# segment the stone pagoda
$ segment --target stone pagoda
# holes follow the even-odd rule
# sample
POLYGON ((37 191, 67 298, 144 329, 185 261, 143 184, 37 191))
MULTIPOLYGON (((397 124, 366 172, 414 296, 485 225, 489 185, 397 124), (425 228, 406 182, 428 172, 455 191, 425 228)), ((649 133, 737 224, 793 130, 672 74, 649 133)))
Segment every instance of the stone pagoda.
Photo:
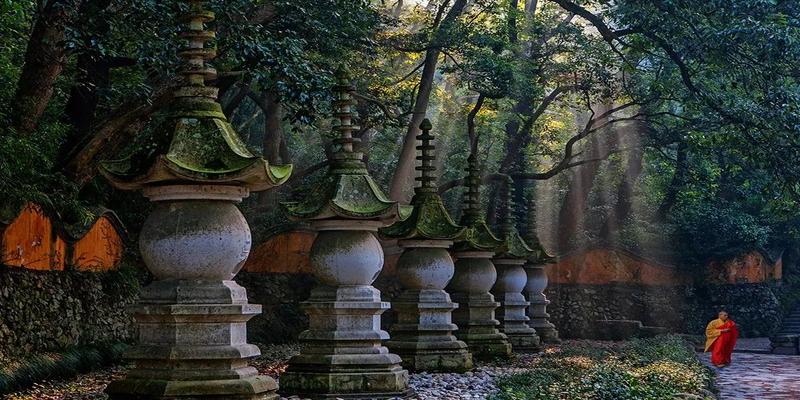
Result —
POLYGON ((247 359, 260 355, 257 347, 246 342, 246 322, 261 311, 261 306, 248 303, 245 290, 232 280, 247 258, 251 244, 250 230, 243 216, 235 205, 251 191, 265 190, 286 181, 292 167, 272 167, 264 160, 251 154, 226 119, 217 100, 217 89, 205 85, 206 80, 214 78, 216 72, 205 63, 215 57, 215 48, 206 44, 215 38, 215 32, 205 29, 205 24, 213 20, 214 14, 204 10, 200 0, 185 0, 189 7, 181 18, 185 24, 179 35, 189 43, 178 52, 184 62, 181 70, 182 82, 175 90, 171 108, 172 125, 152 147, 139 148, 126 159, 102 163, 101 172, 115 187, 125 190, 139 190, 155 204, 144 224, 139 239, 141 255, 155 281, 143 289, 133 313, 138 327, 138 342, 125 355, 136 364, 124 379, 112 382, 106 390, 111 399, 191 399, 206 398, 245 399, 276 399, 277 383, 271 378, 259 375, 255 368, 248 366, 247 359))
POLYGON ((528 308, 528 317, 531 319, 528 325, 535 329, 542 342, 548 344, 556 344, 560 343, 559 334, 555 326, 549 320, 550 315, 546 311, 547 306, 550 302, 543 293, 548 285, 548 277, 545 268, 546 265, 556 262, 556 258, 548 255, 543 247, 537 239, 533 237, 533 244, 534 254, 529 260, 525 267, 527 275, 527 283, 524 290, 525 295, 530 304, 528 308))
POLYGON ((353 89, 344 72, 338 72, 334 103, 338 137, 334 142, 336 148, 331 157, 329 170, 321 183, 300 202, 284 204, 293 218, 309 221, 318 232, 309 254, 312 270, 319 283, 303 306, 309 317, 309 329, 299 335, 304 348, 300 354, 292 358, 286 371, 280 378, 282 393, 317 399, 332 398, 361 398, 380 399, 406 396, 408 389, 408 372, 402 368, 400 357, 380 344, 390 336, 380 328, 381 314, 390 308, 390 303, 381 301, 380 291, 371 285, 383 268, 384 252, 375 235, 377 230, 396 221, 399 212, 397 203, 389 201, 370 176, 362 159, 363 155, 354 150, 353 125, 354 112, 350 108, 355 104, 351 96, 353 89))
POLYGON ((502 250, 503 242, 493 235, 485 222, 480 210, 480 193, 481 177, 476 154, 470 154, 468 161, 466 183, 467 189, 465 193, 461 223, 467 229, 460 239, 456 241, 454 248, 455 264, 455 275, 446 289, 460 306, 453 313, 453 319, 457 326, 456 336, 467 344, 475 359, 488 359, 511 356, 511 346, 505 335, 497 330, 499 323, 495 317, 495 310, 499 305, 490 292, 497 278, 496 269, 492 262, 492 258, 498 250, 502 250))
POLYGON ((420 182, 411 201, 413 210, 407 218, 379 231, 387 239, 396 239, 403 250, 397 264, 397 277, 404 290, 392 303, 398 318, 391 330, 392 339, 386 343, 388 348, 402 357, 404 366, 414 371, 465 371, 473 368, 472 357, 465 344, 452 334, 458 327, 452 323, 451 312, 458 307, 444 289, 454 276, 454 264, 448 250, 455 240, 466 231, 452 220, 437 192, 434 173, 436 168, 433 164, 435 156, 431 123, 426 119, 419 125, 422 132, 417 138, 422 144, 416 148, 421 152, 416 158, 422 163, 416 168, 421 174, 415 179, 420 182))
POLYGON ((515 225, 513 198, 513 181, 508 177, 503 198, 504 206, 500 236, 504 243, 503 250, 496 255, 493 262, 498 271, 498 279, 491 291, 501 304, 497 311, 497 318, 500 322, 500 330, 507 335, 514 352, 537 352, 541 349, 540 340, 535 330, 526 323, 530 320, 526 313, 526 309, 530 304, 525 298, 522 293, 527 283, 527 276, 524 266, 529 258, 536 253, 522 238, 515 225))

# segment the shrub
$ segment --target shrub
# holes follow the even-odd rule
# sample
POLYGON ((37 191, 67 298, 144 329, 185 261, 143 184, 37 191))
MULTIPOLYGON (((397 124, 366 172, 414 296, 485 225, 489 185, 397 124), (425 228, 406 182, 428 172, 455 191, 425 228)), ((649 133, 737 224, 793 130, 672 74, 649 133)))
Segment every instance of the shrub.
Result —
POLYGON ((128 346, 123 343, 110 343, 100 345, 84 346, 72 348, 62 353, 56 353, 40 354, 19 360, 10 362, 0 370, 0 394, 27 388, 37 382, 48 379, 69 378, 81 373, 85 373, 104 366, 121 363, 122 355, 128 346))
POLYGON ((500 391, 492 400, 554 400, 577 399, 608 400, 662 400, 672 399, 683 393, 705 396, 712 383, 712 373, 698 361, 689 344, 677 336, 666 336, 648 339, 637 339, 614 348, 595 345, 579 344, 554 353, 547 354, 533 364, 529 371, 499 379, 498 384, 500 391))

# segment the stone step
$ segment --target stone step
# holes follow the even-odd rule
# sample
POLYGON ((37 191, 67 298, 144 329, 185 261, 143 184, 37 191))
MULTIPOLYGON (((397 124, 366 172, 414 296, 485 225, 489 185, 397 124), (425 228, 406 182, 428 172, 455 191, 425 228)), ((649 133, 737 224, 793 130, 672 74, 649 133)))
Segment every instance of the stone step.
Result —
POLYGON ((783 326, 782 329, 783 331, 800 332, 800 326, 783 326))

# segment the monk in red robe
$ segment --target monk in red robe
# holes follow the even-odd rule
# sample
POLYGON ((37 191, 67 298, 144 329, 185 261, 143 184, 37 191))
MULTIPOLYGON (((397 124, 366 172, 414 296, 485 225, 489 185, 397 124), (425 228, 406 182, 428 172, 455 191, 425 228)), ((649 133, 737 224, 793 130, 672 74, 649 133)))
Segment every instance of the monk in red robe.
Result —
POLYGON ((738 330, 736 324, 729 317, 727 311, 720 311, 718 315, 718 319, 711 321, 706 328, 706 339, 705 352, 711 351, 712 354, 711 361, 714 366, 721 368, 731 364, 731 355, 738 337, 738 330))

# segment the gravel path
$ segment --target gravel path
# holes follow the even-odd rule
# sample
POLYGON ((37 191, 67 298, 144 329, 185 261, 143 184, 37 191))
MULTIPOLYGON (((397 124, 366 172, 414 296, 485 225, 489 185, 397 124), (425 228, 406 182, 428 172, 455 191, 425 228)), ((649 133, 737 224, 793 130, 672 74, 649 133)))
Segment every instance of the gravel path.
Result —
MULTIPOLYGON (((795 400, 800 399, 800 356, 790 356, 766 354, 734 353, 731 365, 724 368, 711 367, 718 373, 717 386, 720 390, 720 400, 795 400)), ((700 359, 710 366, 710 353, 703 353, 700 359)))
POLYGON ((513 360, 508 366, 494 366, 490 365, 480 366, 474 370, 463 374, 451 373, 424 373, 411 374, 409 383, 416 395, 415 399, 424 400, 483 400, 497 392, 496 379, 502 376, 526 371, 525 365, 529 364, 536 356, 532 355, 521 355, 513 360))
MULTIPOLYGON (((500 376, 525 371, 524 366, 535 360, 536 355, 520 355, 504 366, 485 364, 466 374, 448 373, 419 373, 410 375, 410 385, 418 400, 484 400, 497 391, 495 380, 500 376)), ((103 392, 106 385, 112 380, 121 378, 126 372, 125 367, 117 367, 78 376, 74 379, 42 382, 27 390, 6 395, 3 400, 102 400, 107 398, 103 392)), ((300 350, 296 345, 262 346, 262 355, 252 363, 262 373, 276 378, 285 368, 286 361, 300 350)))

